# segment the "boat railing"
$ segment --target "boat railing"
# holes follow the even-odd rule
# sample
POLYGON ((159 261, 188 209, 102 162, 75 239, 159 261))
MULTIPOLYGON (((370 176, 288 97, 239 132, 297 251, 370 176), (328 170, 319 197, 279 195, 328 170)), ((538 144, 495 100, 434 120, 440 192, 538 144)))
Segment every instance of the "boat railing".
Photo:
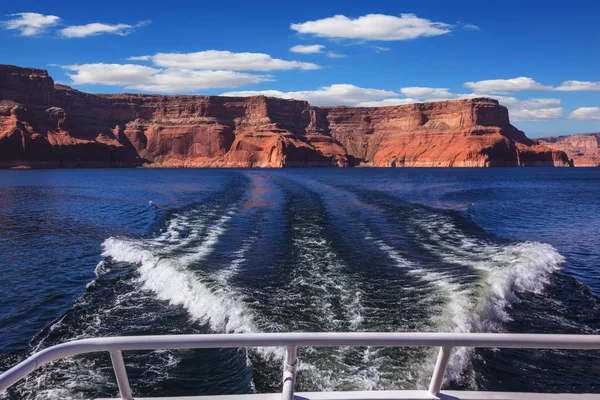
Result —
MULTIPOLYGON (((348 332, 350 333, 270 333, 140 336, 92 338, 72 341, 50 347, 36 353, 0 375, 0 392, 8 388, 40 367, 58 359, 86 353, 101 352, 109 352, 121 399, 130 400, 134 398, 130 387, 122 352, 138 350, 212 348, 249 348, 278 347, 286 349, 283 371, 282 400, 294 400, 294 391, 298 361, 297 348, 306 347, 440 347, 439 353, 427 391, 422 391, 419 398, 427 398, 434 399, 443 397, 441 391, 444 376, 454 348, 458 347, 481 348, 510 348, 600 350, 600 335, 522 334, 488 333, 391 333, 348 332)), ((362 398, 378 398, 375 390, 371 396, 362 398)))

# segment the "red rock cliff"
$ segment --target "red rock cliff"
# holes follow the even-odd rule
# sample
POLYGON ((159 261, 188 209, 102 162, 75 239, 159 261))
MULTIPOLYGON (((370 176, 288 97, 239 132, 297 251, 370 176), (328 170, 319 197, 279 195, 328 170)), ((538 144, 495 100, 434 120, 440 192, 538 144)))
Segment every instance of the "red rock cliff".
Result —
POLYGON ((314 166, 567 166, 569 160, 564 152, 550 149, 530 140, 510 124, 507 109, 488 98, 374 108, 330 107, 312 107, 307 102, 261 97, 235 98, 212 96, 169 96, 134 94, 99 95, 80 92, 53 82, 46 71, 0 65, 0 167, 30 166, 34 167, 85 166, 136 166, 144 164, 169 167, 279 167, 314 166))
POLYGON ((600 133, 591 133, 587 134, 576 134, 568 136, 564 136, 548 137, 539 139, 540 143, 545 146, 556 150, 563 151, 573 160, 574 166, 579 167, 596 167, 600 166, 600 133))

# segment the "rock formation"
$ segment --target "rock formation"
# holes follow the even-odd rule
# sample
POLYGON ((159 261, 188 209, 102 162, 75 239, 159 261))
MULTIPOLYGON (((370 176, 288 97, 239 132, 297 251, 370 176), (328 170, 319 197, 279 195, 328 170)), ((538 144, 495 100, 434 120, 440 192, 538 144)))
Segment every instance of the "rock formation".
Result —
POLYGON ((539 139, 540 144, 553 149, 565 152, 573 161, 574 166, 579 167, 596 167, 600 166, 600 133, 590 133, 588 134, 576 134, 568 136, 562 136, 548 137, 539 139))
POLYGON ((565 153, 538 144, 510 124, 507 109, 495 100, 485 98, 373 108, 335 107, 312 107, 307 102, 263 97, 173 96, 134 94, 101 95, 85 93, 54 83, 47 71, 0 65, 0 167, 93 167, 146 165, 165 167, 289 167, 312 166, 469 167, 504 166, 568 166, 570 161, 565 153))

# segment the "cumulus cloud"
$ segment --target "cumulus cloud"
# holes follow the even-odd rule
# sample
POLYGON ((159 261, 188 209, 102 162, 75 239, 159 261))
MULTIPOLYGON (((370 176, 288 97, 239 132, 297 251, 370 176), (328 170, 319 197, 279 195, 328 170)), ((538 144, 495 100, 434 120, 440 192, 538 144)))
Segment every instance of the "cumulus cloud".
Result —
POLYGON ((404 98, 391 98, 380 101, 373 101, 361 104, 367 106, 381 106, 418 103, 466 99, 478 97, 491 97, 473 93, 467 94, 459 94, 453 93, 447 88, 415 87, 406 87, 400 89, 400 93, 406 97, 404 98))
POLYGON ((235 53, 228 51, 207 50, 193 53, 160 53, 150 56, 142 56, 130 57, 129 60, 151 60, 156 66, 168 68, 174 68, 196 70, 220 70, 243 71, 260 71, 283 70, 299 69, 306 70, 313 70, 321 68, 317 64, 297 61, 290 61, 273 58, 269 54, 244 52, 242 53, 235 53))
POLYGON ((600 121, 600 107, 582 107, 573 111, 569 116, 570 119, 600 121))
POLYGON ((330 58, 344 58, 347 56, 344 54, 339 53, 331 51, 330 51, 325 55, 330 58))
POLYGON ((320 106, 341 105, 352 106, 371 107, 390 106, 443 100, 469 98, 479 96, 472 94, 456 94, 450 93, 446 88, 432 88, 418 87, 404 88, 399 91, 404 95, 410 94, 415 96, 413 97, 400 97, 400 93, 392 91, 369 88, 363 88, 349 84, 334 84, 334 85, 322 87, 316 90, 308 91, 283 92, 278 90, 248 91, 234 91, 223 93, 222 96, 249 96, 264 95, 270 97, 276 97, 288 99, 306 100, 313 105, 320 106), (427 96, 435 96, 431 99, 427 96))
MULTIPOLYGON (((171 59, 169 54, 160 53, 154 56, 145 56, 131 57, 132 60, 150 61, 155 65, 149 66, 134 64, 107 64, 101 63, 64 66, 68 71, 73 83, 77 85, 86 84, 119 85, 132 90, 169 93, 197 91, 201 89, 234 88, 273 80, 271 76, 237 71, 233 69, 241 68, 257 70, 267 70, 275 68, 289 68, 280 63, 296 62, 274 59, 267 55, 254 53, 236 53, 208 51, 212 55, 219 53, 227 54, 224 60, 219 60, 213 57, 195 57, 206 52, 192 53, 193 57, 189 58, 184 54, 182 59, 171 59), (249 66, 239 66, 243 56, 255 61, 249 66), (212 66, 221 68, 208 69, 212 66), (195 68, 183 68, 189 66, 195 68)), ((372 107, 402 105, 423 102, 466 99, 477 97, 492 97, 498 99, 500 103, 508 107, 513 121, 546 121, 561 118, 563 114, 560 98, 534 98, 523 100, 513 97, 492 92, 501 87, 496 81, 481 81, 485 84, 473 86, 479 89, 488 88, 492 93, 452 93, 449 88, 425 87, 418 86, 401 88, 399 92, 370 88, 364 88, 349 84, 337 84, 321 87, 315 90, 297 91, 262 90, 242 91, 229 91, 221 94, 225 96, 249 96, 262 95, 287 99, 305 100, 316 106, 339 105, 372 107)), ((570 118, 579 119, 596 119, 597 108, 582 108, 572 113, 570 118)), ((514 88, 514 80, 507 80, 513 82, 502 87, 503 91, 508 87, 514 88)), ((537 87, 538 83, 534 81, 526 84, 537 87)))
POLYGON ((494 95, 489 96, 497 99, 502 104, 508 107, 520 108, 527 109, 535 109, 546 108, 556 106, 560 106, 562 100, 555 98, 533 98, 526 100, 521 100, 514 97, 506 96, 494 95))
POLYGON ((557 107, 555 108, 531 109, 510 109, 510 116, 512 121, 521 122, 527 121, 531 122, 540 121, 546 121, 555 120, 561 118, 563 113, 563 107, 557 107))
POLYGON ((14 18, 2 22, 1 26, 9 30, 18 30, 22 36, 34 36, 42 33, 51 27, 58 25, 61 20, 58 16, 50 15, 45 15, 37 13, 26 12, 7 15, 14 18))
POLYGON ((544 85, 528 77, 517 77, 519 78, 507 79, 484 80, 475 82, 467 82, 463 85, 477 93, 498 93, 519 91, 532 90, 551 90, 553 87, 544 85))
POLYGON ((420 18, 413 14, 404 14, 400 16, 377 14, 369 14, 353 19, 340 14, 332 17, 317 20, 291 24, 290 29, 302 34, 309 34, 314 36, 341 39, 379 40, 386 41, 408 40, 417 38, 443 35, 450 32, 451 25, 420 18))
POLYGON ((600 91, 600 82, 580 81, 574 80, 570 80, 562 83, 563 84, 555 89, 561 91, 600 91))
POLYGON ((125 36, 132 32, 136 28, 150 24, 150 21, 142 21, 137 24, 131 25, 122 23, 113 25, 101 23, 92 23, 85 25, 73 26, 69 26, 60 30, 59 34, 67 38, 81 38, 103 34, 112 34, 121 36, 125 36))
POLYGON ((318 44, 314 44, 316 45, 296 45, 290 48, 289 51, 294 53, 307 54, 322 53, 325 47, 326 46, 318 44))
POLYGON ((127 60, 134 61, 147 61, 151 60, 151 56, 147 55, 143 56, 136 56, 128 57, 127 60))
POLYGON ((533 98, 525 100, 521 100, 514 97, 491 94, 467 93, 458 94, 452 92, 447 88, 413 87, 400 88, 400 93, 385 90, 359 87, 349 84, 337 84, 310 91, 300 91, 286 92, 275 90, 241 91, 232 91, 221 94, 225 96, 252 96, 261 95, 289 99, 305 100, 315 106, 340 105, 370 107, 392 106, 425 102, 466 99, 478 97, 490 97, 495 98, 502 104, 508 107, 513 121, 546 121, 561 118, 563 113, 560 100, 553 98, 533 98))
POLYGON ((397 93, 390 91, 378 89, 364 88, 349 84, 334 84, 334 85, 322 87, 311 91, 306 91, 284 92, 275 90, 255 91, 244 91, 228 92, 221 94, 224 96, 251 96, 262 95, 287 99, 307 100, 311 105, 319 106, 334 105, 356 105, 364 102, 384 99, 397 96, 397 93))
POLYGON ((440 88, 418 87, 407 87, 401 89, 400 92, 404 95, 408 97, 420 98, 424 99, 425 98, 450 99, 458 97, 450 92, 448 88, 440 88))
POLYGON ((415 99, 409 98, 389 98, 384 100, 376 101, 367 101, 358 103, 357 106, 364 107, 375 107, 392 106, 410 104, 419 103, 419 101, 415 99))
POLYGON ((63 68, 74 73, 67 73, 74 85, 85 84, 96 84, 128 86, 147 82, 152 79, 154 75, 160 72, 160 70, 145 66, 130 64, 116 64, 94 63, 96 64, 66 65, 63 68))
MULTIPOLYGON (((408 97, 399 97, 398 93, 377 89, 367 89, 348 84, 339 84, 319 88, 313 91, 284 92, 276 90, 250 91, 235 91, 223 93, 223 96, 252 96, 261 95, 288 99, 307 100, 310 104, 319 106, 336 105, 344 105, 364 107, 377 107, 403 105, 425 102, 448 100, 458 100, 485 96, 476 93, 458 94, 452 93, 446 88, 410 87, 400 89, 401 94, 408 97)), ((509 108, 511 120, 516 121, 547 121, 561 118, 563 113, 560 100, 552 98, 534 98, 526 100, 521 100, 514 97, 493 95, 488 95, 484 97, 494 97, 502 104, 509 108)), ((600 108, 596 110, 600 120, 600 108)))
POLYGON ((386 52, 390 50, 390 48, 389 47, 377 46, 373 46, 373 47, 376 51, 378 53, 382 52, 386 52))
POLYGON ((252 73, 246 71, 261 71, 299 69, 315 69, 320 67, 315 64, 277 59, 263 53, 235 53, 227 51, 208 50, 194 53, 158 53, 154 55, 145 55, 129 57, 129 61, 149 61, 151 65, 142 65, 134 63, 124 64, 110 64, 100 63, 68 65, 62 67, 70 71, 69 75, 74 85, 89 84, 116 85, 139 91, 171 93, 180 92, 192 92, 202 89, 225 88, 238 88, 245 85, 255 84, 273 80, 271 75, 252 73))
POLYGON ((589 81, 568 80, 563 82, 560 86, 555 87, 538 82, 531 78, 527 77, 519 77, 511 79, 501 79, 485 80, 474 82, 466 82, 463 86, 470 88, 476 93, 507 93, 519 91, 536 90, 553 91, 600 91, 600 81, 593 82, 589 81))
POLYGON ((94 64, 69 65, 62 67, 72 73, 68 73, 74 85, 89 84, 112 85, 123 86, 127 89, 166 93, 189 92, 201 89, 228 88, 235 88, 250 84, 255 84, 271 80, 270 76, 220 70, 206 70, 198 71, 183 69, 164 69, 132 64, 111 64, 98 63, 94 64))
POLYGON ((364 101, 357 104, 359 106, 374 107, 387 106, 425 102, 468 99, 479 97, 489 97, 497 99, 501 104, 509 108, 511 120, 516 121, 547 121, 561 118, 563 113, 560 99, 552 98, 534 98, 523 100, 510 96, 506 96, 494 94, 466 93, 461 94, 453 93, 447 88, 413 87, 400 88, 400 92, 405 98, 398 97, 386 98, 379 100, 364 101))
POLYGON ((233 91, 221 93, 220 96, 233 97, 243 97, 262 96, 279 98, 286 99, 290 99, 303 100, 292 96, 292 93, 300 93, 298 92, 284 92, 277 90, 246 90, 244 91, 233 91))
POLYGON ((509 110, 511 120, 516 122, 535 121, 545 121, 559 119, 563 116, 563 109, 561 106, 561 100, 556 98, 534 98, 523 100, 510 96, 495 95, 493 94, 486 96, 497 99, 502 105, 506 106, 509 110))

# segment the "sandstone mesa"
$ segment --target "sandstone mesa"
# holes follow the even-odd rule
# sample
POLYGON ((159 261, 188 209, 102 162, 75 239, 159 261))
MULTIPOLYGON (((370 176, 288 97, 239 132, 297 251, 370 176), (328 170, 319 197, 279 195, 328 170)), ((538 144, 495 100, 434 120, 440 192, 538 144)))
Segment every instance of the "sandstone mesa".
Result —
POLYGON ((577 167, 596 167, 600 166, 600 133, 590 133, 586 134, 577 134, 566 136, 562 136, 548 137, 539 139, 540 143, 545 146, 557 150, 564 151, 577 167))
POLYGON ((508 109, 492 99, 485 98, 383 107, 312 107, 307 102, 263 97, 239 97, 127 94, 89 94, 56 84, 45 70, 0 65, 0 168, 24 167, 41 168, 72 167, 131 167, 145 165, 163 167, 303 167, 315 166, 440 167, 551 166, 569 166, 571 162, 566 153, 547 142, 532 141, 510 123, 508 109))

